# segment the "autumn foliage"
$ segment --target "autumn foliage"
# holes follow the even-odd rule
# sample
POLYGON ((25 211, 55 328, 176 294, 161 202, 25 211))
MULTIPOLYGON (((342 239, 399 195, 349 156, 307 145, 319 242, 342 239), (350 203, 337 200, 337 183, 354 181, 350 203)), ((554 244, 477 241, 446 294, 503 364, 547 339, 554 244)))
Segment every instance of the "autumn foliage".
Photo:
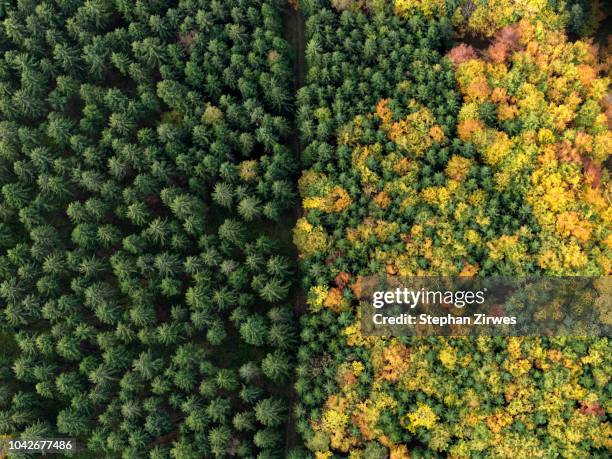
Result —
MULTIPOLYGON (((307 212, 299 224, 309 223, 326 245, 319 250, 300 250, 303 232, 295 228, 311 313, 304 317, 296 387, 301 402, 296 411, 309 419, 298 424, 314 457, 384 458, 433 457, 597 457, 612 445, 606 416, 609 412, 610 345, 607 338, 386 338, 361 335, 359 301, 367 274, 384 273, 390 276, 605 275, 612 273, 612 215, 610 211, 610 177, 605 164, 612 150, 610 126, 609 62, 592 40, 569 38, 591 30, 597 21, 576 25, 577 5, 561 1, 554 7, 534 2, 477 1, 449 3, 396 0, 390 8, 378 1, 333 15, 324 9, 309 9, 311 30, 310 79, 300 95, 302 131, 307 142, 300 191, 307 212), (333 54, 351 60, 348 45, 363 52, 363 59, 354 58, 344 80, 334 78, 333 54), (433 39, 444 34, 450 18, 456 38, 475 35, 488 40, 486 46, 433 39), (346 191, 345 208, 332 208, 338 187, 346 191), (309 369, 322 356, 329 356, 325 372, 309 369), (347 78, 360 91, 358 96, 344 90, 347 78), (394 37, 387 37, 383 22, 398 31, 394 37), (334 40, 324 30, 339 30, 340 39, 334 40), (384 57, 370 50, 389 50, 384 57)), ((595 1, 588 9, 594 14, 600 6, 595 1)))

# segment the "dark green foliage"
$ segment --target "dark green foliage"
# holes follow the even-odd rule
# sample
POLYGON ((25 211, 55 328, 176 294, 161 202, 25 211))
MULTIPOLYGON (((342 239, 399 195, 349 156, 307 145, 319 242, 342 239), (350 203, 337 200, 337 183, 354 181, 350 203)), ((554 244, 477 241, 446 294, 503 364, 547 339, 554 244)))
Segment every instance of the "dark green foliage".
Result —
POLYGON ((15 335, 16 349, 3 355, 0 365, 0 435, 38 432, 47 436, 74 436, 87 445, 94 457, 155 458, 188 458, 266 455, 280 451, 286 403, 277 390, 267 399, 272 384, 290 374, 292 363, 290 348, 296 337, 294 317, 277 304, 287 299, 293 276, 292 264, 265 232, 265 220, 279 220, 295 203, 294 178, 297 164, 286 146, 292 97, 288 44, 282 39, 282 16, 275 2, 243 0, 166 2, 42 1, 2 2, 0 15, 0 332, 15 335))

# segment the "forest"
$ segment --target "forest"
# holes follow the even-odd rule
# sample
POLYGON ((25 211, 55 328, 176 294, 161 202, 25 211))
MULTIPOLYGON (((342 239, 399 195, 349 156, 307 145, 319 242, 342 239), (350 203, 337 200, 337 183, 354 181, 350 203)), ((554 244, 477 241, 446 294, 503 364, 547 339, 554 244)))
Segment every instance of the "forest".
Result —
MULTIPOLYGON (((612 145, 612 34, 609 5, 598 0, 7 0, 0 2, 0 452, 7 439, 75 438, 79 449, 65 457, 143 459, 258 458, 318 459, 507 458, 607 458, 612 450, 612 344, 609 337, 554 336, 390 337, 364 335, 360 325, 360 297, 366 276, 610 276, 612 272, 612 187, 610 176, 612 145)), ((612 325, 612 306, 601 304, 601 319, 612 325)), ((28 450, 5 457, 40 457, 28 450)))

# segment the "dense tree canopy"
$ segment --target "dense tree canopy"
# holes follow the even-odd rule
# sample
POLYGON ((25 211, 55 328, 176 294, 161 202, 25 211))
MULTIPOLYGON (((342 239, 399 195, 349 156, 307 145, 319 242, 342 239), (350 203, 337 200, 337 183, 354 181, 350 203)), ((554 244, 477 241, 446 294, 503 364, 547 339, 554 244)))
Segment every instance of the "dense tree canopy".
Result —
POLYGON ((291 125, 292 81, 289 47, 283 38, 281 11, 274 2, 248 1, 35 1, 3 2, 0 32, 0 138, 1 183, 0 330, 15 337, 3 341, 0 392, 0 433, 53 437, 74 436, 86 444, 93 457, 198 458, 231 454, 245 457, 279 455, 285 439, 269 432, 286 421, 286 393, 274 385, 291 373, 295 323, 288 297, 293 269, 288 253, 266 230, 266 221, 278 222, 296 203, 293 180, 296 164, 285 142, 291 125))
POLYGON ((535 6, 525 1, 505 16, 483 7, 509 8, 513 2, 461 2, 474 8, 469 22, 459 21, 450 2, 342 2, 308 1, 306 55, 309 66, 306 85, 298 94, 300 128, 306 141, 299 187, 304 213, 294 230, 310 312, 303 317, 296 385, 299 425, 308 447, 318 457, 382 458, 433 457, 604 457, 611 441, 605 413, 609 410, 610 346, 608 338, 387 338, 362 336, 358 300, 363 276, 381 273, 391 276, 609 275, 611 271, 610 180, 605 164, 612 149, 609 102, 609 78, 598 47, 586 40, 569 40, 566 33, 568 4, 535 6), (458 42, 469 34, 479 36, 469 44, 458 42), (479 44, 483 36, 492 38, 485 46, 479 44))
POLYGON ((398 459, 432 457, 607 457, 612 444, 609 422, 612 366, 609 338, 551 337, 397 338, 362 335, 359 298, 364 276, 611 275, 612 225, 609 156, 612 150, 611 41, 604 43, 608 6, 599 0, 0 0, 0 440, 73 437, 84 447, 81 458, 199 459, 208 457, 398 459))

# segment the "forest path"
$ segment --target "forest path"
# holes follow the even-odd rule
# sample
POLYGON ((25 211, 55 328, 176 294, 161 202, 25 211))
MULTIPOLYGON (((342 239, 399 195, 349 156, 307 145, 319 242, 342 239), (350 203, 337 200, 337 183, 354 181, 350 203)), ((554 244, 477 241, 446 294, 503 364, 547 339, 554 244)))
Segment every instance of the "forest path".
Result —
MULTIPOLYGON (((288 42, 292 50, 294 79, 294 94, 303 86, 305 77, 305 61, 304 20, 300 11, 290 6, 286 9, 284 18, 285 32, 285 38, 288 42)), ((299 435, 296 430, 296 421, 293 408, 297 398, 293 385, 296 378, 292 378, 291 384, 287 386, 287 395, 289 403, 289 413, 285 436, 285 453, 299 444, 299 435)), ((306 299, 304 291, 301 285, 300 275, 298 270, 297 280, 293 292, 293 302, 294 310, 298 319, 306 310, 306 299)), ((298 164, 300 163, 303 147, 299 132, 298 124, 294 115, 292 129, 297 134, 292 137, 290 147, 298 164)), ((282 223, 286 230, 292 232, 296 220, 302 216, 302 210, 301 205, 297 205, 290 220, 282 223)), ((295 115, 298 108, 294 105, 293 110, 295 115)))
MULTIPOLYGON (((304 20, 301 12, 290 7, 285 10, 284 26, 285 24, 285 38, 289 44, 292 50, 294 78, 294 94, 304 85, 306 68, 305 63, 305 57, 304 20)), ((292 125, 292 129, 295 134, 291 139, 289 147, 291 148, 296 161, 299 165, 303 149, 303 146, 299 131, 298 123, 294 116, 292 125)), ((294 310, 299 315, 303 314, 306 310, 305 296, 302 288, 298 285, 295 289, 294 294, 294 310)), ((296 220, 300 218, 303 214, 303 210, 300 203, 293 210, 291 221, 285 221, 283 226, 289 226, 289 231, 292 232, 296 220)), ((293 110, 295 115, 297 108, 294 103, 293 110)))

